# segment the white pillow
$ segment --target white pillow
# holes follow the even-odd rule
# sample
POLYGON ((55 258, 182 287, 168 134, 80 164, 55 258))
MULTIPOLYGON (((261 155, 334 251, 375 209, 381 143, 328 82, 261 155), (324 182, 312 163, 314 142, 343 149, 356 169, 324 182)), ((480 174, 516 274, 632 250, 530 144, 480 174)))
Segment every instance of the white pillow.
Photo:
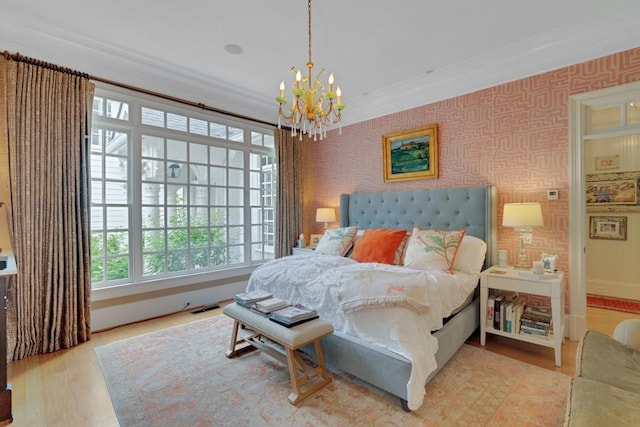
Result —
POLYGON ((333 229, 327 229, 322 237, 315 250, 315 254, 322 254, 340 256, 344 256, 351 248, 353 241, 358 230, 358 226, 354 226, 350 227, 346 227, 333 229))
POLYGON ((460 230, 445 231, 441 230, 423 230, 416 226, 414 226, 406 248, 403 265, 407 267, 417 269, 437 269, 451 273, 459 250, 460 244, 466 232, 464 229, 460 230))
POLYGON ((481 271, 483 266, 487 248, 486 242, 474 236, 466 235, 463 238, 456 256, 453 269, 464 273, 475 274, 479 274, 481 271))

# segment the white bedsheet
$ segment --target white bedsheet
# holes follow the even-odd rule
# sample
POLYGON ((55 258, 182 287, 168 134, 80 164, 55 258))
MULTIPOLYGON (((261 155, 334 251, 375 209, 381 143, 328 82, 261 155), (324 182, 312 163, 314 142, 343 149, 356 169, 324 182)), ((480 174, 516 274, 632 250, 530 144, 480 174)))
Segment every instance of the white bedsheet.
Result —
POLYGON ((435 353, 438 349, 438 341, 430 333, 443 327, 443 320, 462 304, 475 289, 479 276, 456 272, 452 274, 436 271, 427 271, 374 263, 359 263, 344 257, 313 254, 284 257, 270 261, 256 269, 250 278, 247 290, 264 289, 292 303, 301 303, 316 309, 324 320, 331 321, 335 329, 400 354, 412 362, 411 376, 407 385, 408 407, 413 410, 419 408, 423 402, 426 378, 436 369, 435 353))

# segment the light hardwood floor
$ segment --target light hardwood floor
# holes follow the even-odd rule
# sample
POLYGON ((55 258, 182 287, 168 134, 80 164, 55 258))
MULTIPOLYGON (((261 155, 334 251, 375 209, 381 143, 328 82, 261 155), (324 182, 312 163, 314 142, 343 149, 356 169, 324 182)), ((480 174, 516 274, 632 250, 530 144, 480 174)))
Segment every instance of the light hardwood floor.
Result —
MULTIPOLYGON (((48 354, 36 356, 10 363, 8 375, 12 391, 14 423, 0 423, 14 427, 63 426, 93 427, 98 426, 119 426, 93 349, 108 343, 221 314, 221 308, 200 314, 184 312, 92 334, 90 341, 70 349, 48 354)), ((567 340, 562 348, 562 368, 554 365, 553 349, 538 346, 497 336, 488 335, 485 350, 500 354, 571 376, 575 370, 575 355, 577 342, 567 340)), ((588 328, 611 335, 615 327, 621 320, 640 317, 626 313, 592 308, 587 308, 588 328)), ((468 340, 469 344, 480 347, 478 334, 468 340)))

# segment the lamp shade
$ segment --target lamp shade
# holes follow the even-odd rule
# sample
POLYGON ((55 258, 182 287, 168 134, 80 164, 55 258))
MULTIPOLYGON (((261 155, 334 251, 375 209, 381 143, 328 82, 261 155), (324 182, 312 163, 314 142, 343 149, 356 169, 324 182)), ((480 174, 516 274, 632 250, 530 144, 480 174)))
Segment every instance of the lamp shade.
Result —
POLYGON ((503 219, 502 225, 512 227, 524 227, 543 226, 543 221, 540 203, 534 202, 530 203, 508 203, 504 204, 503 219))
POLYGON ((333 208, 318 208, 316 212, 316 222, 332 222, 336 221, 335 209, 333 208))

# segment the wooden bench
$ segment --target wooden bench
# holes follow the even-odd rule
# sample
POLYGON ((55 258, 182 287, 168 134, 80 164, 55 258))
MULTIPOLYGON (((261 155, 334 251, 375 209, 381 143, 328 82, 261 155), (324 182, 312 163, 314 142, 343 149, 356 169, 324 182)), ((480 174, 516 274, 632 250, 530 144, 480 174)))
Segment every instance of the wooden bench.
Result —
POLYGON ((226 356, 231 358, 250 350, 259 349, 265 352, 287 364, 289 371, 293 388, 293 392, 289 395, 288 400, 295 405, 308 397, 313 393, 331 382, 325 365, 324 356, 321 345, 321 338, 332 333, 333 329, 331 324, 320 319, 316 319, 288 328, 280 325, 235 303, 231 303, 223 308, 223 313, 234 320, 230 349, 226 352, 226 356), (317 366, 314 368, 305 362, 297 350, 301 347, 312 342, 315 348, 317 366), (260 340, 263 336, 284 347, 284 353, 260 340), (249 334, 239 337, 241 324, 249 334))

